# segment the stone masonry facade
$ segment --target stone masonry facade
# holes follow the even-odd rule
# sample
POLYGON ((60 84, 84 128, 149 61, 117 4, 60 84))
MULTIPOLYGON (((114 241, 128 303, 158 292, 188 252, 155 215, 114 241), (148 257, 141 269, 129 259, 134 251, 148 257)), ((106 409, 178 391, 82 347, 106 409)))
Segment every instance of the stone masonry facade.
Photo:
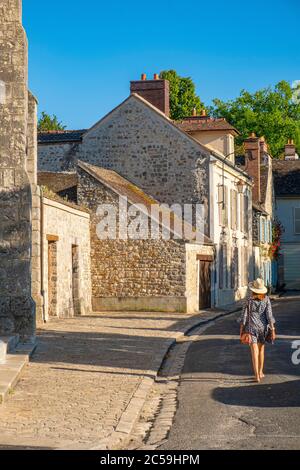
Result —
POLYGON ((116 302, 126 302, 129 307, 135 306, 142 310, 153 310, 159 302, 161 307, 168 302, 171 310, 173 305, 182 310, 185 308, 186 275, 185 254, 185 242, 178 240, 99 240, 96 228, 98 221, 96 211, 100 203, 112 205, 118 207, 119 199, 117 194, 105 186, 83 170, 79 168, 78 202, 82 205, 86 205, 91 211, 91 262, 93 310, 106 309, 116 306, 116 302))
POLYGON ((91 310, 91 285, 90 232, 90 216, 88 212, 71 207, 61 202, 43 197, 43 252, 44 306, 46 321, 51 316, 70 317, 89 314, 91 310), (50 303, 53 298, 53 292, 56 292, 56 303, 50 303))
POLYGON ((1 87, 0 108, 0 211, 1 215, 0 226, 0 334, 8 335, 18 333, 24 339, 32 339, 35 334, 35 306, 31 296, 31 193, 30 180, 27 169, 32 173, 30 166, 31 137, 33 130, 31 124, 34 120, 33 115, 35 108, 32 97, 28 92, 27 77, 27 38, 21 22, 22 10, 21 0, 1 0, 0 7, 0 83, 1 87))
POLYGON ((114 170, 160 202, 169 204, 198 203, 204 204, 208 215, 209 171, 209 150, 202 146, 191 137, 181 131, 165 116, 159 111, 140 97, 135 95, 131 96, 83 135, 81 143, 74 146, 73 158, 71 158, 71 144, 45 144, 39 145, 39 171, 62 171, 75 169, 77 159, 91 164, 114 170), (65 151, 65 158, 61 157, 65 151))

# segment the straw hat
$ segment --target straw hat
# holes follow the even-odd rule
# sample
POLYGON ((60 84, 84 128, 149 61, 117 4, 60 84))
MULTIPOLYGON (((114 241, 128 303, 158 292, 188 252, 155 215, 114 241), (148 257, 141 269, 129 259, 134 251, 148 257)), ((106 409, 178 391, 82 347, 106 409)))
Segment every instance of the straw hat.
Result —
POLYGON ((256 280, 251 283, 250 283, 249 287, 252 292, 259 294, 266 294, 268 290, 264 283, 263 279, 259 278, 256 279, 256 280))

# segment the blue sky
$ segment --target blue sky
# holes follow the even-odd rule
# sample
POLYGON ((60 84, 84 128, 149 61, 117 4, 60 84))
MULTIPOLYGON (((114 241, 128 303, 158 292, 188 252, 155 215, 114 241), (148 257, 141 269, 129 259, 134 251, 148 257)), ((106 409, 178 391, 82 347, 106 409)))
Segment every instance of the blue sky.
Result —
POLYGON ((198 94, 205 103, 210 103, 213 98, 229 99, 236 97, 243 88, 253 91, 284 79, 291 82, 300 78, 300 36, 299 32, 300 0, 209 1, 205 0, 172 1, 80 0, 23 0, 23 20, 29 40, 29 77, 31 89, 39 101, 39 110, 54 113, 71 129, 89 127, 129 95, 129 80, 139 78, 144 71, 151 79, 153 74, 171 68, 184 76, 191 76, 196 84, 198 94))

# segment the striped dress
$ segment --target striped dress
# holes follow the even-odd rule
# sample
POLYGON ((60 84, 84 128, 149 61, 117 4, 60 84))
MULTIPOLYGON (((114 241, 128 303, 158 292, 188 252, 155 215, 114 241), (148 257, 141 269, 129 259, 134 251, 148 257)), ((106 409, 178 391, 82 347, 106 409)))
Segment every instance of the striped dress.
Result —
POLYGON ((252 294, 249 294, 243 308, 242 314, 240 318, 240 323, 244 326, 244 331, 251 334, 253 343, 260 343, 264 344, 268 329, 273 327, 275 320, 272 311, 271 301, 267 295, 264 300, 257 300, 252 297, 252 294))

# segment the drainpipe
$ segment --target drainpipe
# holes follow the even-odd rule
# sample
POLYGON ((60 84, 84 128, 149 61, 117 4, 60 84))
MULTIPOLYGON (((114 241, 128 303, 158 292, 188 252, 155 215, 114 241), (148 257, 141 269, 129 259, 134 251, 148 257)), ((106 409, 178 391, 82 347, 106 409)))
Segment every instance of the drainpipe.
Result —
POLYGON ((40 189, 40 251, 40 259, 41 281, 41 295, 43 300, 42 315, 42 319, 45 324, 46 322, 45 301, 44 277, 44 217, 43 196, 43 192, 41 187, 40 189))

